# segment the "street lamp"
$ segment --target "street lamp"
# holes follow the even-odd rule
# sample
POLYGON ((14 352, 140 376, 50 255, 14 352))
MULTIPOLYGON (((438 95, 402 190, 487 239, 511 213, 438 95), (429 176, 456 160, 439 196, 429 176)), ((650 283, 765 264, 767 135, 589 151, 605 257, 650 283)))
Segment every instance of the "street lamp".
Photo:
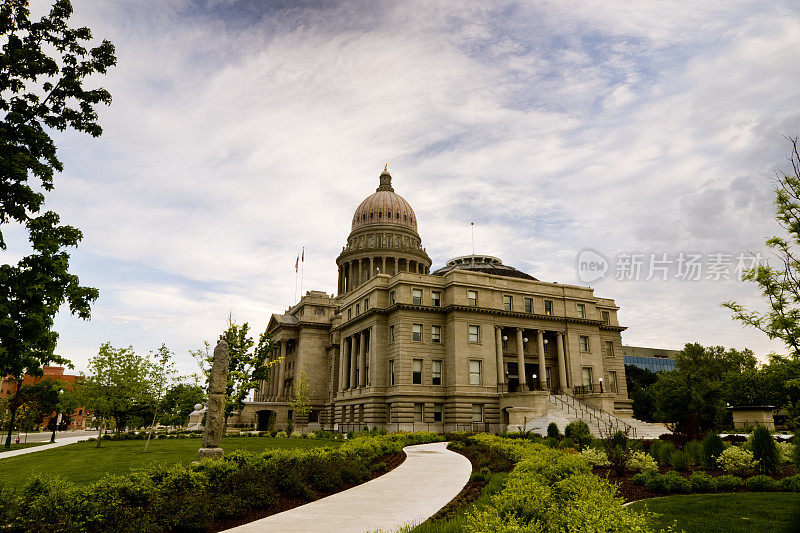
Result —
POLYGON ((504 335, 503 337, 502 335, 502 340, 505 341, 509 340, 508 339, 508 337, 504 335))
POLYGON ((543 344, 546 344, 544 345, 548 344, 548 339, 543 339, 543 344))
POLYGON ((603 377, 599 378, 600 388, 601 395, 603 392, 603 377))
POLYGON ((533 389, 536 389, 537 385, 536 378, 537 380, 537 374, 533 373, 535 374, 532 374, 533 389))

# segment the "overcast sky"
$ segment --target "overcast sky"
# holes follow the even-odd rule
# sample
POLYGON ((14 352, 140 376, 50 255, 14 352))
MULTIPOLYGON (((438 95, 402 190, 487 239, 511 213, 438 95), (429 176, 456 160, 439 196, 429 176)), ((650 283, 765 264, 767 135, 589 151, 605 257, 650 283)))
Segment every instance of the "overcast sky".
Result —
MULTIPOLYGON (((72 270, 101 293, 88 323, 64 314, 57 320, 59 351, 81 368, 104 340, 146 352, 166 343, 177 355, 183 371, 194 370, 186 351, 218 337, 228 314, 262 332, 270 315, 294 303, 296 253, 305 245, 304 289, 336 291, 336 258, 349 232, 353 210, 374 188, 387 161, 395 188, 416 210, 421 236, 436 269, 451 257, 471 252, 470 221, 476 224, 476 252, 494 255, 542 280, 578 284, 577 256, 588 247, 609 262, 607 277, 591 282, 597 296, 616 299, 625 344, 677 348, 688 342, 752 348, 760 356, 783 347, 732 321, 720 303, 732 299, 759 306, 758 290, 734 279, 737 254, 766 252, 763 242, 778 231, 773 219, 771 183, 775 169, 787 169, 785 136, 800 134, 800 8, 795 0, 771 2, 600 1, 596 2, 328 2, 75 0, 75 20, 117 45, 118 65, 101 83, 113 93, 113 106, 101 110, 102 138, 68 134, 57 137, 65 167, 47 204, 84 232, 83 244, 73 255, 72 270), (700 254, 700 280, 676 279, 679 254, 700 254), (644 261, 640 280, 618 279, 627 254, 644 261), (669 273, 649 276, 650 253, 668 261, 669 273), (724 266, 732 280, 713 273, 724 266)), ((12 243, 9 258, 24 250, 12 243)))

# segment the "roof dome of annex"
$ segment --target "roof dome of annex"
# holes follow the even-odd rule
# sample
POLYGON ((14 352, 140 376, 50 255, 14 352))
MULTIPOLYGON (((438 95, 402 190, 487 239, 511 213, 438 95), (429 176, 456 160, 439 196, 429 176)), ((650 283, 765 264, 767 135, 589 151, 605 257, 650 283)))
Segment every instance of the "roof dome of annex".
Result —
POLYGON ((413 210, 407 201, 401 196, 395 192, 391 185, 391 175, 385 168, 379 177, 380 183, 375 193, 363 200, 356 210, 353 217, 351 231, 367 226, 378 225, 388 225, 404 227, 417 233, 417 221, 413 210))
POLYGON ((503 264, 499 258, 487 255, 477 255, 473 254, 471 255, 457 257, 449 260, 444 267, 440 268, 431 274, 434 275, 442 276, 454 270, 458 270, 478 272, 495 275, 539 281, 532 276, 513 267, 503 264))

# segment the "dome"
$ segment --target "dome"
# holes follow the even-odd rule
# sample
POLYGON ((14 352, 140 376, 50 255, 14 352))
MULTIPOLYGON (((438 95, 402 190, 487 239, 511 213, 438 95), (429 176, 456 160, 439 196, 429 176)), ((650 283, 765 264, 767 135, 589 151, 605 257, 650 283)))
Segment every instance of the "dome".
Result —
POLYGON ((391 186, 391 175, 385 169, 380 176, 380 184, 376 191, 362 202, 355 211, 352 223, 351 231, 370 225, 390 225, 401 226, 417 232, 417 221, 413 210, 406 200, 395 192, 391 186))
POLYGON ((454 270, 461 270, 485 273, 495 275, 539 281, 536 278, 511 266, 503 265, 501 260, 496 257, 485 255, 468 255, 454 258, 448 261, 447 265, 431 273, 434 275, 442 276, 454 270))

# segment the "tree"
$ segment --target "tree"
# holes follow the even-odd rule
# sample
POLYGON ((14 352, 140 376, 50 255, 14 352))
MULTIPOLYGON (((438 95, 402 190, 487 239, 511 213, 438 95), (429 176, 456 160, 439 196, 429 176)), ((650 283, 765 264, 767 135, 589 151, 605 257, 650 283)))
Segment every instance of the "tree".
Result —
POLYGON ((649 422, 655 421, 655 400, 651 386, 658 380, 658 374, 648 369, 644 369, 633 365, 625 365, 627 388, 630 397, 633 401, 634 418, 649 422))
POLYGON ((97 356, 93 357, 88 364, 90 375, 85 378, 84 397, 84 405, 100 418, 98 426, 98 447, 100 447, 104 425, 109 418, 114 418, 117 433, 124 428, 132 412, 139 406, 153 403, 152 382, 152 375, 160 371, 146 358, 135 353, 132 347, 122 348, 115 348, 109 343, 104 343, 100 348, 97 356))
POLYGON ((798 257, 798 245, 800 245, 800 154, 798 150, 798 138, 786 138, 792 146, 788 158, 792 169, 790 173, 778 173, 775 195, 776 220, 785 232, 785 236, 775 236, 765 242, 774 251, 779 263, 779 267, 772 267, 763 261, 743 274, 743 279, 757 285, 768 304, 768 310, 764 312, 749 310, 735 301, 729 301, 721 304, 732 311, 733 318, 768 335, 770 339, 780 339, 788 348, 790 356, 796 359, 800 358, 800 257, 798 257))
POLYGON ((20 392, 20 395, 25 404, 34 408, 39 414, 38 422, 42 423, 44 418, 56 415, 50 419, 50 424, 52 428, 51 442, 55 442, 55 435, 57 428, 57 422, 59 411, 59 400, 63 387, 61 382, 50 379, 45 379, 35 383, 23 385, 20 392))
POLYGON ((182 383, 178 383, 169 388, 161 401, 160 408, 164 415, 163 422, 168 425, 179 426, 183 426, 188 422, 189 414, 193 411, 196 404, 202 404, 206 398, 203 388, 197 385, 182 383))
MULTIPOLYGON (((243 409, 245 401, 250 392, 258 387, 260 381, 268 379, 270 369, 277 361, 266 362, 268 355, 274 348, 270 335, 266 331, 259 336, 257 345, 249 334, 249 324, 245 323, 240 326, 229 315, 228 320, 228 328, 218 337, 228 343, 230 359, 226 395, 225 420, 235 411, 243 409)), ((209 353, 210 343, 204 342, 204 349, 189 352, 196 360, 207 380, 213 360, 213 355, 209 353)))
POLYGON ((159 405, 167 389, 168 385, 172 382, 176 373, 174 363, 172 360, 172 352, 163 344, 153 356, 154 371, 151 374, 151 387, 154 402, 153 409, 153 416, 144 450, 146 453, 156 422, 159 405))
MULTIPOLYGON (((0 7, 0 110, 4 115, 0 121, 0 251, 7 248, 2 229, 3 223, 16 222, 27 229, 32 252, 17 263, 0 265, 0 373, 16 383, 15 397, 25 375, 40 376, 42 367, 51 363, 66 364, 66 360, 53 354, 58 336, 53 330, 54 316, 65 303, 72 313, 84 319, 90 317, 90 304, 99 297, 97 289, 81 286, 77 276, 69 272, 69 256, 65 249, 76 246, 83 236, 77 228, 60 224, 60 217, 52 211, 40 213, 46 197, 41 191, 52 191, 54 172, 64 170, 50 132, 71 129, 98 137, 101 133, 95 108, 99 104, 110 104, 111 96, 104 88, 86 89, 83 82, 94 74, 105 74, 115 63, 114 46, 107 40, 92 48, 86 47, 93 36, 88 28, 72 28, 67 24, 73 8, 68 0, 57 0, 47 15, 38 20, 31 20, 27 0, 5 0, 0 7), (28 182, 32 176, 37 183, 28 182)), ((14 418, 19 402, 11 401, 6 448, 10 447, 14 418)))
POLYGON ((289 405, 293 411, 293 416, 295 416, 297 420, 304 420, 304 418, 310 411, 312 406, 311 403, 312 398, 307 376, 306 371, 301 371, 299 381, 295 383, 292 397, 290 400, 289 405))

